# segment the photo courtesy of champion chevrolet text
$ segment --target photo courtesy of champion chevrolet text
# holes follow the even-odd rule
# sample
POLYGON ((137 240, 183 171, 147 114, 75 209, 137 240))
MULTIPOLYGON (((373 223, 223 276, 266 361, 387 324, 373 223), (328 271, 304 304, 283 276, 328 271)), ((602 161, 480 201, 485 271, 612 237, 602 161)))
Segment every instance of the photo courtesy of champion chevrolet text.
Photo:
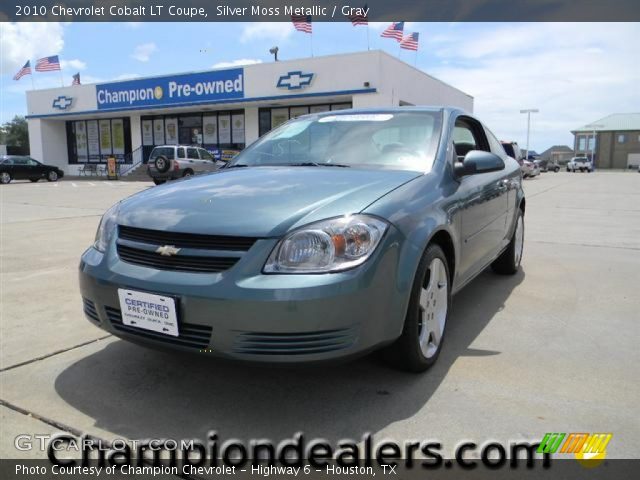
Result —
POLYGON ((0 480, 310 479, 637 479, 640 463, 640 4, 635 0, 298 0, 64 0, 0 0, 0 480))

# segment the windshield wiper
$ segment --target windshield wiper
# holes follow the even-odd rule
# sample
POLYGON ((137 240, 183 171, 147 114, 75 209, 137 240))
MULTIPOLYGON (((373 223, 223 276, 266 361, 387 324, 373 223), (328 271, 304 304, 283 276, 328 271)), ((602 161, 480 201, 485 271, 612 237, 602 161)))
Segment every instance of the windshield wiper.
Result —
POLYGON ((324 167, 331 167, 350 168, 350 166, 349 165, 333 163, 328 163, 306 162, 301 162, 299 163, 294 163, 285 165, 288 166, 303 166, 324 167))

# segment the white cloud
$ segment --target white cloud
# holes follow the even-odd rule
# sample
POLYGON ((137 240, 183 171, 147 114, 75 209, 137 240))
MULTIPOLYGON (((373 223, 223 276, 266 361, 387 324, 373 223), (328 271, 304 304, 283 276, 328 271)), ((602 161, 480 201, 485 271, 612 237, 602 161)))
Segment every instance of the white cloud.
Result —
POLYGON ((28 59, 34 62, 37 58, 58 54, 64 49, 64 26, 60 23, 49 22, 37 23, 14 23, 0 22, 0 31, 0 69, 1 73, 8 73, 12 75, 23 66, 28 59))
POLYGON ((118 75, 112 80, 118 80, 116 81, 123 80, 127 80, 132 79, 141 78, 141 75, 136 73, 125 73, 123 74, 118 75))
MULTIPOLYGON (((281 41, 285 40, 295 31, 293 25, 288 22, 258 22, 254 23, 251 23, 245 26, 240 37, 240 43, 246 43, 258 40, 281 41)), ((268 45, 267 49, 273 45, 268 45)))
POLYGON ((141 44, 135 47, 134 51, 131 55, 131 57, 141 62, 149 62, 150 56, 158 50, 156 44, 152 42, 148 42, 150 43, 141 44))
POLYGON ((219 62, 213 65, 212 64, 212 68, 226 68, 246 65, 250 65, 262 63, 262 60, 258 59, 248 59, 238 59, 230 61, 223 62, 219 62))
POLYGON ((69 60, 61 59, 61 68, 64 70, 70 69, 71 70, 77 70, 81 71, 86 69, 86 63, 78 59, 73 59, 69 60))
POLYGON ((570 130, 615 112, 640 111, 640 97, 637 93, 640 82, 640 68, 630 59, 637 58, 636 40, 640 35, 640 27, 636 24, 599 24, 537 23, 533 24, 503 24, 471 34, 463 30, 436 38, 426 37, 425 47, 435 52, 442 60, 439 67, 429 68, 427 72, 476 97, 474 111, 501 139, 516 140, 523 146, 526 135, 526 116, 518 112, 525 108, 538 108, 541 112, 532 116, 532 148, 541 151, 554 144, 571 144, 572 136, 570 130))

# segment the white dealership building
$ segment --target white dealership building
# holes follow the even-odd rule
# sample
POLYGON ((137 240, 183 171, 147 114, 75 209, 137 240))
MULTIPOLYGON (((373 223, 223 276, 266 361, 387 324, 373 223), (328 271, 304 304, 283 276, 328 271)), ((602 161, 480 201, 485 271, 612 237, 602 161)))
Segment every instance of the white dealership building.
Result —
POLYGON ((27 92, 29 136, 31 156, 48 164, 58 165, 69 175, 74 175, 87 164, 105 164, 108 157, 115 157, 119 163, 134 165, 146 159, 154 145, 171 144, 200 145, 220 157, 230 157, 263 134, 287 120, 303 114, 349 108, 415 105, 452 105, 473 112, 473 98, 461 91, 382 51, 362 52, 274 62, 230 68, 143 78, 99 84, 79 85, 27 92))

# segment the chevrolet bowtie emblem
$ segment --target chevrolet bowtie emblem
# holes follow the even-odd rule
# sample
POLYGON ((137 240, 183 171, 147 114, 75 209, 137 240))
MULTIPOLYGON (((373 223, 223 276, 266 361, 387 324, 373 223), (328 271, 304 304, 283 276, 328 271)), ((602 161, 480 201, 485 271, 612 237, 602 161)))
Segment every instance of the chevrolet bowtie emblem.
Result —
POLYGON ((65 110, 70 107, 73 102, 73 98, 64 96, 65 95, 62 95, 53 100, 52 107, 61 110, 65 110))
POLYGON ((285 88, 289 90, 294 90, 301 89, 310 85, 313 79, 314 75, 313 73, 304 73, 301 71, 293 71, 279 77, 276 87, 279 88, 285 88))
POLYGON ((158 247, 155 251, 155 252, 165 256, 172 256, 178 254, 178 252, 182 249, 178 248, 177 248, 172 245, 166 245, 158 247))

